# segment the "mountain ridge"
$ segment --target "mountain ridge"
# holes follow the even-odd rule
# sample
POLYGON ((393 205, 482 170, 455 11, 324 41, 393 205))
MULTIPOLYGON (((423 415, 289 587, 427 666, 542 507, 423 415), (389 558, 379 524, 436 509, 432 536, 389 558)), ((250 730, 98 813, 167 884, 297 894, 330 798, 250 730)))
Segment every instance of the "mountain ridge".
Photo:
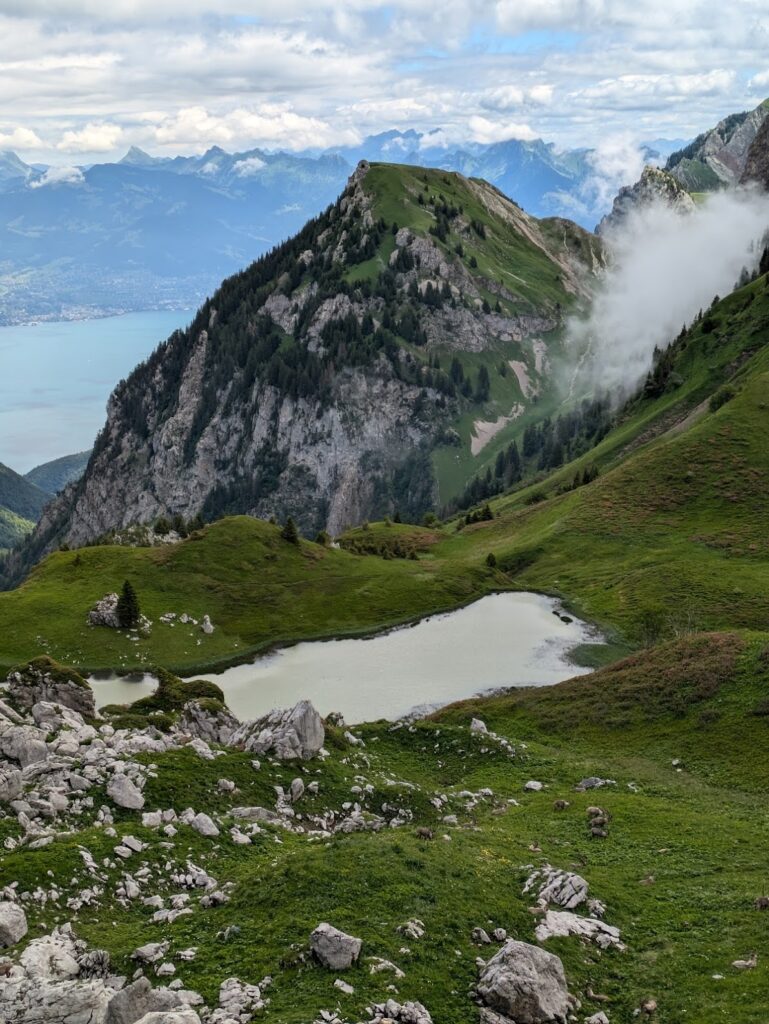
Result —
POLYGON ((85 478, 61 493, 44 517, 38 535, 78 545, 130 522, 171 514, 213 517, 228 512, 292 515, 308 530, 326 528, 334 532, 386 510, 417 518, 437 502, 431 451, 439 444, 466 452, 465 459, 478 466, 471 442, 480 422, 497 409, 493 438, 535 403, 548 382, 542 337, 556 332, 565 307, 587 297, 589 276, 602 265, 601 242, 564 220, 536 222, 491 186, 456 174, 391 165, 360 165, 337 203, 272 254, 230 280, 201 309, 187 332, 178 332, 116 389, 109 402, 107 425, 98 440, 85 478), (516 372, 498 370, 504 359, 515 361, 516 372))

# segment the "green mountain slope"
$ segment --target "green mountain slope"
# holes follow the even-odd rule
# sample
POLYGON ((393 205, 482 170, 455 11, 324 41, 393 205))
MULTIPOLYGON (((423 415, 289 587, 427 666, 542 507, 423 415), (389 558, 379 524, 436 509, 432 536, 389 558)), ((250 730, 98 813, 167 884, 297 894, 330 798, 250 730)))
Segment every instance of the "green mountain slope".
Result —
POLYGON ((34 520, 38 518, 42 509, 52 496, 28 481, 5 465, 0 464, 0 505, 19 516, 34 520))
POLYGON ((0 552, 4 549, 10 549, 21 542, 34 528, 33 520, 23 518, 4 508, 0 508, 0 552))
POLYGON ((25 475, 25 479, 49 494, 57 494, 69 483, 79 478, 84 471, 91 453, 90 450, 59 458, 35 467, 25 475))
POLYGON ((630 405, 598 446, 548 477, 492 501, 493 519, 465 526, 460 518, 427 529, 377 523, 341 538, 349 553, 306 542, 300 552, 279 537, 279 528, 242 518, 217 522, 181 545, 157 549, 99 547, 55 554, 44 561, 18 590, 0 595, 0 616, 13 626, 0 640, 0 662, 11 663, 36 654, 41 621, 51 654, 79 665, 127 665, 158 661, 180 668, 241 658, 271 642, 379 627, 466 601, 496 588, 528 588, 557 594, 631 645, 694 629, 763 628, 769 615, 769 554, 762 527, 768 513, 769 453, 765 444, 769 369, 769 292, 765 275, 718 304, 680 338, 650 378, 646 394, 630 405), (151 617, 171 606, 194 603, 191 613, 210 614, 220 629, 199 648, 186 649, 181 639, 166 650, 158 634, 136 645, 121 636, 98 637, 80 625, 91 602, 131 576, 151 617), (596 480, 572 489, 587 467, 600 471, 596 480), (46 611, 53 606, 64 609, 55 620, 46 611), (496 555, 496 569, 486 565, 488 553, 496 555))
POLYGON ((45 504, 51 499, 51 495, 42 490, 3 464, 0 464, 0 550, 13 548, 24 540, 34 529, 35 524, 45 504))

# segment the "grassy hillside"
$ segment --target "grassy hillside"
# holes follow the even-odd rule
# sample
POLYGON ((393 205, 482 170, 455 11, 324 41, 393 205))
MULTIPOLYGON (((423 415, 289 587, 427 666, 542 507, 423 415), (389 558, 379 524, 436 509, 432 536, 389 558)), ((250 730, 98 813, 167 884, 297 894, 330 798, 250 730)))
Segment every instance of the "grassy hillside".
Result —
MULTIPOLYGON (((149 844, 140 857, 153 873, 151 893, 175 893, 156 866, 190 860, 232 887, 230 903, 204 911, 193 896, 190 913, 170 926, 151 923, 153 908, 115 900, 115 884, 126 867, 111 854, 117 839, 82 818, 78 828, 43 849, 6 851, 0 861, 0 886, 17 880, 22 891, 47 878, 66 892, 73 877, 84 879, 81 849, 107 865, 103 894, 78 910, 29 902, 30 937, 65 919, 93 945, 108 949, 118 971, 132 973, 131 951, 139 944, 169 938, 173 954, 192 945, 199 951, 192 962, 178 962, 176 978, 213 1000, 225 976, 253 982, 272 974, 269 1018, 284 1024, 305 1024, 323 1009, 341 1005, 348 1020, 365 1019, 362 1007, 391 995, 424 1001, 435 1021, 472 1024, 479 1018, 469 990, 477 976, 475 959, 495 951, 472 943, 471 929, 501 927, 518 939, 534 942, 533 896, 521 893, 530 870, 546 863, 581 873, 628 948, 603 952, 572 937, 545 942, 564 962, 570 990, 582 1001, 580 1019, 603 1009, 614 1022, 630 1022, 643 1000, 656 999, 658 1024, 734 1022, 764 1024, 769 1013, 769 971, 763 957, 767 918, 752 906, 767 890, 767 821, 758 804, 765 789, 769 635, 731 633, 688 639, 632 659, 587 680, 457 705, 409 730, 374 724, 354 729, 367 746, 351 747, 336 728, 327 732, 328 759, 303 765, 265 762, 255 771, 249 754, 231 751, 204 762, 190 750, 137 756, 155 767, 145 791, 147 808, 204 808, 224 826, 221 836, 208 840, 183 824, 173 841, 141 826, 137 812, 115 810, 117 836, 130 833, 149 844), (249 846, 235 846, 226 831, 232 805, 274 806, 274 787, 306 773, 319 784, 318 796, 306 794, 294 807, 303 817, 341 808, 354 784, 372 787, 361 799, 365 811, 408 809, 414 817, 406 826, 316 839, 266 825, 249 846), (355 992, 346 997, 333 987, 336 975, 304 958, 310 932, 323 919, 363 939, 362 963, 343 975, 355 992), (606 839, 590 838, 585 808, 598 804, 610 816, 606 839), (512 760, 493 738, 469 732, 474 714, 517 747, 512 760), (369 973, 368 956, 386 957, 405 972, 405 978, 369 973), (397 929, 412 917, 425 923, 424 938, 408 941, 397 929), (615 781, 601 790, 575 792, 575 784, 590 774, 615 781), (758 950, 758 968, 741 974, 730 965, 758 950), (231 923, 241 930, 228 942, 216 936, 231 923), (235 781, 237 793, 221 793, 219 778, 235 781), (523 792, 529 778, 544 783, 541 792, 523 792), (433 829, 435 839, 420 838, 418 827, 433 829), (439 810, 430 802, 438 793, 447 799, 439 810), (455 813, 457 825, 440 820, 455 813)), ((0 838, 19 832, 14 819, 0 821, 0 838)), ((100 790, 91 790, 96 808, 105 800, 100 790)))
POLYGON ((36 520, 45 504, 50 500, 51 495, 34 485, 5 465, 0 464, 0 506, 19 516, 32 520, 36 520))
MULTIPOLYGON (((426 556, 418 560, 363 557, 303 541, 301 548, 281 539, 279 528, 255 519, 238 517, 222 520, 180 544, 155 548, 138 548, 99 546, 52 554, 17 590, 0 594, 0 619, 5 625, 0 641, 0 664, 9 665, 24 660, 31 645, 44 650, 59 660, 89 668, 160 663, 186 673, 199 666, 242 658, 277 643, 291 642, 301 638, 361 633, 423 614, 427 609, 454 607, 486 592, 494 583, 488 570, 453 566, 426 556), (125 633, 86 625, 87 612, 105 593, 119 589, 130 578, 139 596, 142 611, 157 623, 149 637, 134 641, 125 633), (156 621, 166 611, 185 612, 199 619, 208 613, 217 629, 207 637, 199 629, 163 626, 156 621)), ((438 534, 417 528, 392 526, 391 533, 409 547, 434 543, 438 534)))
POLYGON ((21 542, 33 529, 43 507, 50 499, 51 495, 45 492, 3 464, 0 464, 0 554, 21 542))
POLYGON ((68 483, 80 477, 84 471, 91 453, 90 450, 58 458, 37 466, 25 474, 25 479, 36 486, 50 494, 55 494, 62 490, 68 483))

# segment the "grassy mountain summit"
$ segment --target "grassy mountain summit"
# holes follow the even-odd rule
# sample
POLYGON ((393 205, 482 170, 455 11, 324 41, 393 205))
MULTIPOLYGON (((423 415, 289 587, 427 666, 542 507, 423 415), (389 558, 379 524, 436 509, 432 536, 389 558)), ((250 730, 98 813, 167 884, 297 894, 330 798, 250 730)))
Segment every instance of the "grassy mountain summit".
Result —
POLYGON ((490 185, 452 173, 401 166, 361 164, 339 200, 289 241, 227 281, 201 309, 188 330, 176 333, 114 390, 107 419, 84 477, 54 501, 30 549, 37 554, 62 541, 74 546, 136 521, 177 514, 212 519, 227 513, 292 515, 308 533, 325 527, 333 531, 398 510, 412 520, 462 488, 471 475, 493 463, 502 445, 548 402, 563 312, 588 296, 590 275, 603 264, 601 242, 567 220, 534 220, 490 185))

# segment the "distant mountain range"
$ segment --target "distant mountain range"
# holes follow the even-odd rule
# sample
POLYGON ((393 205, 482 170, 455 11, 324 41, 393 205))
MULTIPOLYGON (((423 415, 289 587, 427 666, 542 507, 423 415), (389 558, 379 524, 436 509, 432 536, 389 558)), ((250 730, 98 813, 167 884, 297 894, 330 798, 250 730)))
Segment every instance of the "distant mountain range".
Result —
MULTIPOLYGON (((258 149, 232 154, 214 146, 198 157, 156 158, 134 147, 120 161, 84 167, 54 168, 27 165, 11 152, 0 153, 0 325, 45 319, 74 319, 140 309, 196 307, 225 278, 295 233, 311 217, 333 202, 360 159, 430 166, 484 178, 534 216, 567 215, 591 229, 604 211, 585 204, 585 186, 597 172, 590 149, 559 151, 552 143, 512 140, 492 144, 445 148, 436 134, 392 130, 365 139, 360 146, 317 153, 269 153, 258 149)), ((661 160, 678 143, 658 139, 658 148, 646 147, 647 158, 661 160)))

